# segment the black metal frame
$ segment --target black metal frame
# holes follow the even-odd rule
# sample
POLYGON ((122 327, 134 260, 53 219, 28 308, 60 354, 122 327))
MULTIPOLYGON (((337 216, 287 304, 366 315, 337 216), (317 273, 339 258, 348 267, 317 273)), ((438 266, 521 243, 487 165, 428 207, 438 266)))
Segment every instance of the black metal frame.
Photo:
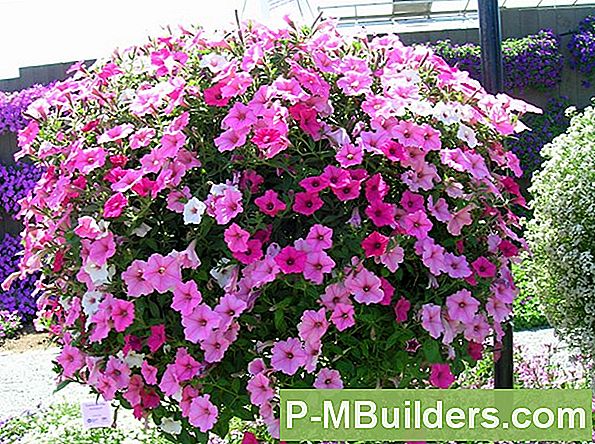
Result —
MULTIPOLYGON (((478 0, 479 27, 481 48, 482 72, 482 82, 485 89, 490 93, 495 94, 503 91, 503 70, 502 59, 500 14, 498 0, 478 0)), ((494 352, 494 370, 495 388, 512 388, 513 384, 513 333, 511 324, 507 323, 504 327, 504 336, 500 343, 495 343, 494 352)))

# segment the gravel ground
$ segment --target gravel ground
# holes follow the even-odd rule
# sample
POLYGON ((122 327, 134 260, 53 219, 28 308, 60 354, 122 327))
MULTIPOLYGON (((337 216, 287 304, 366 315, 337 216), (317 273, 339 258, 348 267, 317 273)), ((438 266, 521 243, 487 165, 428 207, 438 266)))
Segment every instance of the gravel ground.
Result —
MULTIPOLYGON (((61 401, 76 402, 83 400, 93 400, 94 396, 85 387, 75 384, 70 384, 58 393, 53 393, 55 386, 55 378, 52 368, 52 361, 58 353, 58 348, 49 348, 45 349, 37 349, 19 353, 13 352, 0 353, 0 420, 61 401)), ((568 361, 568 350, 554 335, 553 328, 533 331, 517 332, 514 336, 514 342, 529 352, 537 352, 542 345, 548 343, 559 344, 559 358, 568 361)))
POLYGON ((77 384, 70 384, 57 393, 53 393, 56 385, 55 376, 52 370, 53 366, 52 361, 59 351, 56 347, 44 349, 36 349, 18 353, 14 352, 0 352, 0 420, 4 419, 46 406, 56 402, 77 402, 81 400, 93 400, 94 398, 86 388, 77 384))

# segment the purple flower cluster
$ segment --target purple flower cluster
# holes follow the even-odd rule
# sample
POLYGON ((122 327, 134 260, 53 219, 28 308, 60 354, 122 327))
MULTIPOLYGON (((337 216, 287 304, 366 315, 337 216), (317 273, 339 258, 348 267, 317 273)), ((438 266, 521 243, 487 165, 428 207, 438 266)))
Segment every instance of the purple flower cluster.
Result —
POLYGON ((568 44, 568 49, 570 53, 569 63, 572 68, 585 75, 588 79, 583 83, 587 88, 595 78, 595 15, 591 15, 582 20, 579 24, 578 30, 573 34, 568 44))
POLYGON ((507 145, 519 158, 524 172, 527 177, 531 176, 533 172, 539 168, 542 162, 542 158, 540 153, 543 146, 565 131, 569 125, 570 119, 565 112, 570 105, 568 98, 564 97, 550 99, 546 105, 543 114, 537 114, 529 115, 524 119, 524 123, 531 129, 520 133, 517 138, 509 140, 507 145))
POLYGON ((14 217, 20 209, 18 202, 21 199, 32 189, 41 175, 41 171, 31 163, 21 162, 14 165, 6 166, 0 164, 0 206, 5 212, 14 217))
MULTIPOLYGON (((37 296, 34 292, 35 288, 35 283, 38 277, 37 275, 33 275, 24 280, 16 280, 8 291, 2 291, 0 288, 0 309, 12 312, 17 312, 20 318, 27 321, 32 319, 36 312, 36 302, 37 296)), ((9 234, 5 234, 4 238, 0 242, 0 250, 2 253, 0 256, 0 283, 11 274, 18 269, 18 254, 22 249, 19 238, 9 234)))
POLYGON ((0 134, 8 132, 16 132, 25 127, 28 121, 27 117, 23 115, 29 105, 35 100, 42 96, 47 89, 47 86, 37 85, 32 86, 32 87, 15 92, 10 93, 0 91, 0 134))
MULTIPOLYGON (((506 90, 531 88, 540 89, 548 89, 560 83, 563 66, 563 60, 560 50, 560 41, 556 34, 549 30, 541 30, 536 34, 518 39, 508 39, 503 42, 503 60, 506 90)), ((443 58, 449 63, 469 72, 472 77, 479 80, 481 76, 481 49, 479 45, 471 43, 460 45, 454 44, 447 40, 437 42, 432 46, 437 54, 443 58)))

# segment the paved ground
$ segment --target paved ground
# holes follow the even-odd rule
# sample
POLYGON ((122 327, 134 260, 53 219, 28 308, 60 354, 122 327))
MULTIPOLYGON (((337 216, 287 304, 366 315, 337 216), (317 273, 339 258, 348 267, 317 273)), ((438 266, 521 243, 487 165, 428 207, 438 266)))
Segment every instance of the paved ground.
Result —
MULTIPOLYGON (((93 400, 94 398, 86 388, 72 383, 58 393, 53 393, 55 386, 55 378, 52 368, 52 361, 58 352, 58 348, 47 348, 45 349, 36 349, 23 352, 0 352, 0 420, 56 402, 62 401, 77 402, 81 400, 93 400)), ((536 351, 545 343, 559 343, 551 328, 542 330, 521 332, 515 333, 515 343, 528 351, 536 351)), ((566 354, 565 348, 561 346, 561 353, 566 354)))

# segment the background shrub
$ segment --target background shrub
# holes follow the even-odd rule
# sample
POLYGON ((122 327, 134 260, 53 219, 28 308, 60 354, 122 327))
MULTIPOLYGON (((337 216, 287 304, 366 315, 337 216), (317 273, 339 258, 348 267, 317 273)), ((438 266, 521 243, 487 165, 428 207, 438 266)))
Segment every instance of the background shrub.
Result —
POLYGON ((569 343, 580 348, 586 356, 592 358, 595 354, 595 156, 595 110, 591 105, 582 113, 572 118, 569 129, 541 150, 545 160, 542 169, 534 175, 533 184, 530 190, 534 197, 532 205, 534 216, 528 223, 528 236, 533 255, 530 260, 528 272, 532 277, 533 293, 542 299, 550 322, 569 343))

